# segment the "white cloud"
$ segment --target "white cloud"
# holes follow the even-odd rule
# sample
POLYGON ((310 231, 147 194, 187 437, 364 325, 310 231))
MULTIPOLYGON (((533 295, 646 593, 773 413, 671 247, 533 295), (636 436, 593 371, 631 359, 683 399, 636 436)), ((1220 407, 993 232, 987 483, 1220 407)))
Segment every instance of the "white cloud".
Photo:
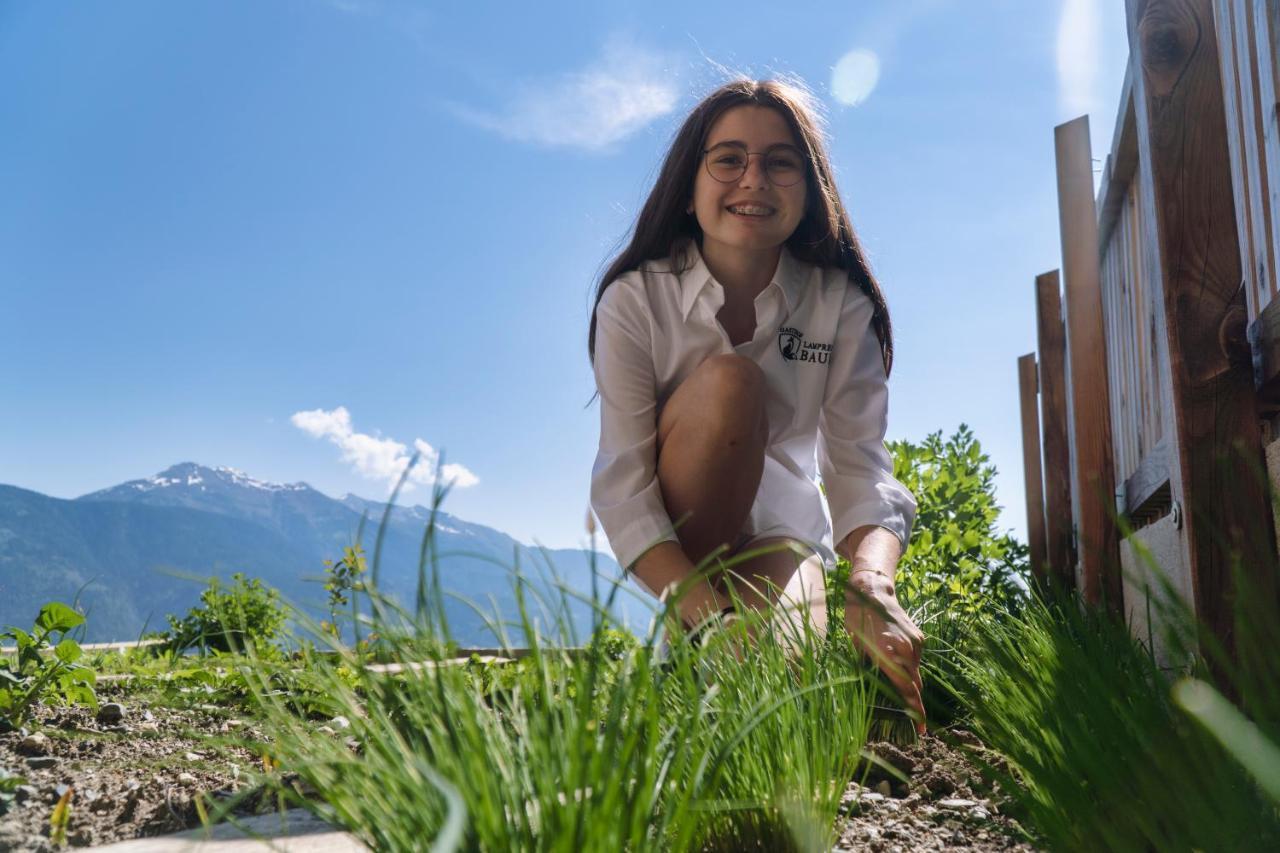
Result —
POLYGON ((832 70, 831 93, 841 103, 847 106, 857 106, 864 102, 874 90, 879 80, 880 70, 880 62, 877 54, 869 50, 855 49, 843 55, 832 70))
POLYGON ((1098 0, 1064 0, 1057 35, 1057 64, 1060 106, 1066 114, 1075 115, 1096 111, 1098 104, 1097 96, 1100 34, 1098 0))
MULTIPOLYGON (((400 479, 413 457, 406 445, 393 439, 354 432, 349 411, 342 405, 330 411, 320 409, 296 412, 289 418, 295 426, 314 437, 328 440, 341 449, 343 461, 349 464, 357 474, 367 479, 385 483, 389 492, 400 479)), ((433 485, 440 454, 423 439, 415 439, 413 443, 418 459, 406 481, 404 490, 409 491, 417 485, 433 485)), ((480 481, 469 469, 455 462, 441 466, 440 475, 444 483, 456 488, 476 485, 480 481)))
POLYGON ((671 68, 664 65, 664 57, 614 39, 606 44, 599 59, 581 71, 568 72, 546 78, 517 81, 513 93, 499 110, 489 111, 454 105, 453 109, 465 120, 518 141, 591 150, 606 149, 675 109, 679 96, 671 68))

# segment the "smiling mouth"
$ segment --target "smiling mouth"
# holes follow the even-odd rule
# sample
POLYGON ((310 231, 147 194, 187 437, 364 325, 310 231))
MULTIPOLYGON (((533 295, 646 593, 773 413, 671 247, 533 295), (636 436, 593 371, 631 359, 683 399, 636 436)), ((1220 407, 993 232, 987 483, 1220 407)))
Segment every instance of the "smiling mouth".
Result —
POLYGON ((766 217, 776 212, 774 208, 765 205, 745 204, 727 206, 726 210, 739 216, 754 217, 766 217))

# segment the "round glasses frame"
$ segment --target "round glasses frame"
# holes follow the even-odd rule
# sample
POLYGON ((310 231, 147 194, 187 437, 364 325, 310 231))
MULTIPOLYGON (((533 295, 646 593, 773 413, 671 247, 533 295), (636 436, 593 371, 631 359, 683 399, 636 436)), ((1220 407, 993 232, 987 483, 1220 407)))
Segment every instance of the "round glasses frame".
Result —
POLYGON ((765 171, 771 183, 781 187, 793 186, 803 180, 807 171, 804 158, 798 148, 785 142, 770 147, 762 152, 751 152, 741 145, 722 143, 702 150, 704 165, 709 176, 720 183, 732 183, 740 180, 747 170, 750 156, 757 155, 765 157, 765 171), (735 175, 727 178, 718 177, 712 169, 711 160, 707 155, 716 150, 739 153, 743 156, 743 162, 735 175), (793 154, 801 165, 794 170, 794 175, 786 175, 790 179, 779 180, 768 160, 768 156, 779 151, 786 151, 793 154))

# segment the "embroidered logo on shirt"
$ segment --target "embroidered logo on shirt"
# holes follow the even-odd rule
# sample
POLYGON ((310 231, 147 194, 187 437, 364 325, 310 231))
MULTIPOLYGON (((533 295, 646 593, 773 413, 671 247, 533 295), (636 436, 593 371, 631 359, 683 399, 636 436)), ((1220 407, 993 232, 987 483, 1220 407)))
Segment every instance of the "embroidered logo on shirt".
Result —
POLYGON ((789 327, 780 327, 778 331, 778 344, 780 352, 785 360, 824 364, 828 363, 832 347, 828 344, 805 342, 803 338, 803 333, 796 329, 789 327))

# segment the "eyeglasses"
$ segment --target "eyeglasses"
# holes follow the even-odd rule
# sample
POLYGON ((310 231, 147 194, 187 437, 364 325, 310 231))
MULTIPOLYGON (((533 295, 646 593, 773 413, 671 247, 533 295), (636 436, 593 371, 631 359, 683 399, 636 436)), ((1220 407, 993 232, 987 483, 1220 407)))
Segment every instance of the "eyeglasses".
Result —
POLYGON ((755 155, 763 156, 766 173, 770 182, 781 187, 793 186, 804 177, 806 160, 796 147, 785 143, 772 146, 763 152, 749 152, 744 145, 736 143, 722 143, 704 150, 706 168, 712 178, 723 183, 737 182, 745 174, 750 156, 755 155))

